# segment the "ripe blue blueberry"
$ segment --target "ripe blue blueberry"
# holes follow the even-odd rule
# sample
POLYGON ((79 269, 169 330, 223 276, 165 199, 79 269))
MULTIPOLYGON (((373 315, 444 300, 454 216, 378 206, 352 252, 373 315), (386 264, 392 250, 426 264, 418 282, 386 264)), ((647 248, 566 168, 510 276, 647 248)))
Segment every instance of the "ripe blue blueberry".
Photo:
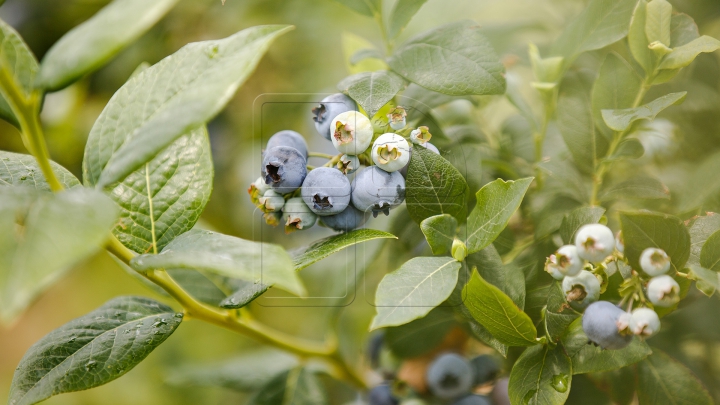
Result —
POLYGON ((282 195, 271 189, 266 191, 262 197, 259 197, 259 203, 263 211, 267 213, 272 212, 278 212, 282 210, 285 203, 285 199, 282 195))
POLYGON ((492 405, 489 399, 485 396, 472 394, 464 397, 454 402, 453 401, 453 405, 492 405))
POLYGON ((498 380, 492 390, 490 396, 493 405, 511 405, 509 397, 509 379, 506 377, 498 380))
POLYGON ((357 111, 357 106, 354 100, 342 93, 337 93, 324 98, 317 107, 314 107, 312 111, 316 129, 320 135, 330 140, 333 132, 331 129, 332 120, 339 114, 349 111, 357 111))
POLYGON ((408 164, 410 157, 410 146, 406 140, 401 136, 393 133, 385 133, 377 138, 373 144, 372 149, 372 160, 376 165, 385 171, 390 172, 394 172, 400 170, 408 164))
POLYGON ((637 308, 632 312, 629 324, 630 331, 636 335, 644 337, 649 337, 660 331, 661 323, 659 317, 654 310, 647 308, 637 308))
POLYGON ((356 111, 347 111, 334 118, 331 124, 332 135, 331 140, 335 148, 342 153, 352 155, 357 155, 362 153, 369 147, 372 142, 373 134, 373 128, 369 119, 361 113, 356 111))
POLYGON ((360 161, 358 157, 354 155, 343 154, 337 164, 337 169, 341 171, 344 174, 350 174, 354 172, 359 169, 360 165, 360 161))
POLYGON ((376 166, 371 166, 358 171, 352 184, 352 204, 359 210, 365 212, 372 211, 375 218, 381 212, 389 216, 389 209, 402 203, 405 196, 405 179, 397 172, 388 173, 376 166))
POLYGON ((577 276, 568 276, 563 279, 562 288, 567 300, 573 307, 582 309, 599 299, 601 286, 599 281, 593 273, 582 269, 577 276))
POLYGON ((588 224, 582 226, 577 232, 575 240, 575 246, 577 247, 580 258, 587 260, 593 263, 600 263, 608 256, 613 253, 616 245, 612 231, 606 226, 601 224, 588 224))
POLYGON ((287 234, 296 230, 302 230, 310 228, 315 224, 317 217, 315 213, 313 213, 305 203, 302 198, 298 197, 288 199, 285 205, 283 213, 285 221, 285 230, 287 234))
POLYGON ((647 286, 647 297, 653 305, 661 307, 669 307, 679 302, 680 298, 680 288, 678 283, 669 275, 662 275, 651 278, 647 286))
POLYGON ((311 210, 318 215, 323 216, 339 214, 347 208, 350 201, 352 191, 350 181, 337 169, 325 167, 321 167, 310 171, 306 177, 302 185, 301 194, 304 201, 311 210))
POLYGON ((294 191, 301 186, 307 174, 306 160, 297 149, 286 146, 278 146, 265 151, 263 162, 263 176, 266 184, 270 185, 274 190, 282 194, 286 194, 294 191))
POLYGON ((470 364, 465 358, 453 353, 448 353, 439 356, 431 363, 426 372, 426 378, 427 384, 431 393, 438 398, 445 400, 453 399, 468 394, 472 386, 474 379, 473 370, 470 364))
POLYGON ((320 220, 322 224, 336 231, 347 232, 359 228, 367 221, 369 214, 361 211, 349 204, 345 210, 338 214, 326 216, 322 216, 320 220))
POLYGON ((589 340, 603 348, 613 350, 621 349, 629 345, 632 339, 632 334, 624 333, 628 326, 629 314, 608 301, 599 301, 589 305, 584 312, 582 319, 582 327, 589 340))
POLYGON ((288 146, 297 149, 303 157, 307 160, 308 154, 308 149, 307 144, 302 135, 295 131, 289 130, 284 130, 278 132, 271 136, 267 143, 266 150, 270 149, 277 146, 288 146))
POLYGON ((406 121, 407 113, 404 107, 398 106, 391 110, 387 115, 388 120, 389 124, 392 129, 397 131, 403 129, 406 125, 406 121))
POLYGON ((647 248, 642 252, 639 260, 641 269, 647 274, 651 276, 658 276, 667 273, 670 269, 671 263, 670 259, 664 250, 656 248, 647 248))
POLYGON ((399 405, 399 400, 393 396, 391 388, 388 384, 380 384, 371 389, 368 396, 369 405, 399 405))
POLYGON ((561 247, 552 255, 548 259, 548 267, 554 267, 555 270, 564 276, 569 276, 573 277, 579 274, 583 267, 583 262, 578 255, 577 248, 573 245, 566 245, 561 247))
POLYGON ((422 145, 424 146, 431 138, 432 136, 427 126, 421 126, 416 129, 411 131, 410 139, 413 144, 422 145))
POLYGON ((470 363, 474 371, 475 378, 474 383, 475 386, 485 384, 495 379, 500 371, 500 365, 497 359, 491 355, 479 355, 470 360, 470 363))

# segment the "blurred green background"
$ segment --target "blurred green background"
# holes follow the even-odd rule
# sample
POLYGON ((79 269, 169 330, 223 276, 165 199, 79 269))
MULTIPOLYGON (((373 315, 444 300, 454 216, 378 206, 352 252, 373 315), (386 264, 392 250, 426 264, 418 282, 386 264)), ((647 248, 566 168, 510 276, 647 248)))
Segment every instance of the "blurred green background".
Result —
MULTIPOLYGON (((322 228, 287 237, 263 224, 246 194, 247 185, 257 177, 257 150, 253 148, 253 101, 263 93, 331 93, 348 71, 342 40, 359 35, 382 47, 376 23, 330 0, 228 0, 223 7, 220 0, 182 0, 163 20, 101 70, 62 91, 47 96, 42 116, 52 158, 80 177, 82 156, 88 132, 108 100, 141 62, 155 63, 189 42, 225 37, 242 29, 261 24, 295 24, 296 29, 275 42, 255 72, 224 111, 209 125, 215 168, 214 191, 201 222, 203 226, 243 238, 274 240, 289 248, 328 234, 322 228)), ((253 341, 209 325, 191 321, 183 323, 178 332, 129 374, 107 385, 85 392, 61 395, 46 401, 50 404, 214 404, 242 403, 242 395, 222 388, 176 387, 166 383, 171 371, 183 365, 212 362, 253 347, 253 341)), ((102 252, 75 269, 37 301, 14 326, 0 328, 0 400, 6 399, 15 367, 28 347, 54 328, 97 307, 114 296, 129 294, 158 296, 123 271, 106 253, 102 252)), ((566 22, 585 6, 585 0, 429 0, 401 36, 401 41, 428 28, 467 18, 480 22, 507 64, 517 63, 521 74, 525 68, 528 41, 543 46, 556 38, 566 22)), ((720 384, 720 326, 715 315, 720 312, 717 297, 686 303, 697 308, 692 314, 707 314, 715 318, 683 318, 682 311, 664 322, 665 331, 654 341, 697 371, 717 398, 720 384), (705 331, 680 342, 673 331, 691 328, 705 331)), ((105 0, 8 0, 0 9, 0 17, 18 30, 39 59, 59 37, 109 3, 105 0)), ((314 307, 262 307, 255 304, 253 310, 269 324, 288 331, 313 338, 322 338, 328 309, 314 307)), ((346 352, 359 358, 363 346, 359 342, 374 311, 368 303, 374 279, 391 269, 378 266, 368 279, 368 292, 361 282, 355 298, 341 319, 341 328, 356 341, 346 352)), ((720 2, 716 0, 673 0, 675 8, 689 14, 696 20, 702 33, 720 38, 720 2)), ((315 151, 328 147, 315 132, 308 106, 294 106, 272 115, 276 125, 304 133, 315 151)), ((310 290, 320 295, 327 285, 326 273, 352 271, 352 266, 338 267, 333 259, 302 274, 310 290)), ((0 149, 25 153, 17 129, 0 121, 0 149)), ((718 115, 703 128, 712 136, 694 135, 706 142, 718 143, 718 115)), ((371 244, 346 253, 343 260, 349 263, 373 251, 379 245, 371 244)), ((689 156, 702 155, 703 144, 686 141, 680 147, 689 156)), ((720 92, 717 76, 706 78, 715 98, 720 92)), ((352 393, 336 391, 332 404, 352 399, 352 393)), ((371 227, 388 227, 385 219, 372 223, 371 227)), ((717 63, 717 56, 703 56, 707 63, 717 63)))

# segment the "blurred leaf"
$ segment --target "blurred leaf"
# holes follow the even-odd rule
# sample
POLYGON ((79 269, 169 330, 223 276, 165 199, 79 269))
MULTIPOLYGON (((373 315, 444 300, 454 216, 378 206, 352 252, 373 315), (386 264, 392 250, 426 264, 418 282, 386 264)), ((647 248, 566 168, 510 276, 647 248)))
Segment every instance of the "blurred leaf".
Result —
POLYGON ((614 153, 610 156, 609 156, 604 160, 608 161, 612 161, 624 159, 637 159, 643 156, 645 152, 644 148, 642 144, 638 139, 634 138, 627 138, 620 141, 614 153))
POLYGON ((611 130, 603 123, 601 110, 606 109, 622 109, 634 107, 633 105, 642 85, 642 80, 626 60, 616 53, 609 53, 600 68, 599 75, 592 88, 592 106, 594 122, 600 126, 607 138, 611 138, 611 130))
POLYGON ((404 80, 393 72, 385 71, 378 71, 376 72, 367 72, 359 73, 344 79, 338 84, 338 89, 345 93, 358 103, 368 114, 369 117, 373 117, 377 112, 401 90, 404 85, 404 80))
POLYGON ((487 38, 481 33, 476 23, 472 21, 460 21, 438 27, 414 37, 399 47, 388 60, 392 70, 409 80, 431 90, 450 95, 479 95, 502 94, 505 90, 504 68, 487 38))
POLYGON ((414 147, 410 160, 406 180, 406 206, 411 218, 417 223, 421 223, 425 219, 434 215, 447 214, 451 215, 459 221, 465 221, 467 194, 469 190, 466 181, 459 171, 449 162, 441 156, 423 147, 414 147))
POLYGON ((113 299, 97 309, 54 330, 33 345, 21 360, 13 378, 9 401, 12 405, 28 405, 37 403, 57 394, 84 390, 105 384, 125 374, 138 364, 174 332, 182 320, 182 314, 174 312, 171 308, 152 300, 140 297, 125 296, 113 299))
POLYGON ((574 244, 574 235, 582 225, 598 223, 600 219, 605 213, 605 209, 601 207, 582 206, 576 209, 564 217, 560 229, 560 234, 564 243, 567 244, 574 244))
POLYGON ((396 356, 403 358, 410 358, 422 355, 437 347, 443 340, 445 336, 456 323, 454 319, 452 311, 447 308, 439 307, 433 309, 424 317, 400 326, 387 328, 385 331, 384 341, 396 356))
POLYGON ((469 267, 476 267, 479 274, 484 280, 493 285, 509 296, 518 308, 522 309, 525 304, 525 280, 521 270, 512 264, 504 265, 501 257, 493 245, 491 244, 476 253, 469 255, 466 260, 469 267))
POLYGON ((634 401, 636 380, 635 369, 630 367, 623 368, 607 372, 589 374, 585 375, 594 381, 596 386, 600 387, 604 391, 611 397, 615 405, 629 405, 634 401))
POLYGON ((262 283, 252 282, 244 282, 242 286, 224 299, 219 304, 220 308, 231 309, 239 309, 249 304, 261 295, 268 291, 271 286, 262 283))
POLYGON ((333 0, 353 10, 354 11, 366 16, 373 17, 377 14, 380 14, 382 10, 381 4, 381 0, 333 0))
POLYGON ((524 83, 522 78, 520 75, 513 72, 508 72, 506 75, 506 80, 507 86, 505 95, 508 99, 518 111, 525 119, 528 124, 532 125, 534 131, 538 131, 538 120, 529 104, 522 93, 522 89, 526 87, 530 83, 524 83))
MULTIPOLYGON (((50 187, 46 181, 42 172, 33 156, 4 151, 0 151, 0 187, 7 186, 21 186, 32 187, 38 190, 45 191, 51 191, 50 187)), ((51 161, 50 165, 53 171, 60 182, 66 188, 72 188, 81 185, 76 177, 66 169, 60 165, 51 161)))
POLYGON ((648 176, 636 176, 622 182, 609 186, 601 192, 599 198, 601 201, 608 202, 625 199, 670 199, 670 193, 666 186, 656 179, 648 176))
POLYGON ((272 244, 249 241, 209 231, 195 229, 182 234, 167 245, 160 254, 145 254, 133 258, 130 263, 131 267, 140 272, 156 269, 166 269, 181 268, 197 270, 252 282, 259 281, 267 285, 274 285, 284 290, 301 296, 305 294, 305 290, 293 266, 292 260, 282 247, 272 244))
POLYGON ((651 43, 657 41, 669 47, 671 44, 670 32, 671 28, 671 19, 673 8, 671 4, 665 0, 651 0, 646 7, 646 20, 645 31, 648 42, 651 43))
POLYGON ((710 270, 701 266, 693 264, 689 265, 690 271, 690 277, 700 282, 707 283, 711 288, 715 289, 720 289, 720 274, 716 271, 710 270))
POLYGON ((636 108, 622 109, 610 109, 602 110, 602 115, 605 122, 610 128, 616 131, 627 131, 635 121, 642 120, 653 120, 660 112, 673 105, 681 104, 684 100, 687 92, 680 92, 678 93, 670 93, 642 106, 636 108))
POLYGON ((660 64, 659 69, 679 69, 688 66, 701 53, 706 53, 713 52, 720 49, 720 41, 712 37, 705 35, 693 40, 689 43, 673 49, 672 52, 665 56, 660 64))
POLYGON ((479 251, 493 242, 506 226, 510 218, 519 207, 527 190, 534 178, 527 178, 514 181, 506 181, 498 179, 483 186, 476 194, 477 203, 467 220, 467 245, 469 254, 479 251))
POLYGON ((700 265, 709 270, 720 272, 720 231, 717 231, 709 236, 704 244, 703 244, 700 255, 700 265))
POLYGON ((371 229, 357 229, 350 232, 339 234, 322 239, 315 242, 307 248, 302 248, 302 251, 294 254, 293 259, 295 270, 299 271, 331 255, 353 245, 371 240, 383 238, 392 239, 399 239, 392 234, 382 231, 371 229))
POLYGON ((677 13, 672 15, 671 22, 671 47, 674 48, 685 45, 700 37, 698 28, 693 19, 693 18, 686 14, 682 13, 677 13))
POLYGON ((56 194, 37 192, 33 189, 22 187, 0 187, 0 241, 0 321, 7 323, 12 321, 41 293, 57 281, 71 268, 97 251, 104 243, 113 224, 117 218, 117 211, 112 201, 100 192, 79 187, 56 194))
POLYGON ((644 249, 651 247, 663 249, 669 256, 674 270, 682 270, 690 254, 690 236, 686 228, 681 220, 673 216, 658 213, 642 212, 637 213, 621 212, 620 217, 625 248, 624 253, 631 266, 636 269, 640 269, 639 262, 640 255, 644 249))
POLYGON ((249 28, 224 39, 188 44, 172 55, 132 78, 118 90, 101 114, 91 132, 90 137, 95 137, 105 146, 90 157, 85 170, 87 183, 102 189, 122 180, 154 157, 181 136, 199 128, 216 115, 225 105, 253 70, 274 39, 292 28, 274 25, 249 28))
POLYGON ((276 376, 257 391, 250 399, 246 405, 325 405, 328 403, 325 391, 321 383, 315 374, 311 371, 305 368, 296 368, 280 374, 276 376))
POLYGON ((219 386, 239 391, 250 391, 258 389, 270 381, 279 374, 296 366, 300 363, 296 357, 283 351, 267 348, 256 348, 225 360, 208 364, 195 364, 171 370, 167 380, 171 385, 180 387, 185 386, 219 386))
POLYGON ((700 265, 700 261, 701 251, 707 239, 713 234, 720 230, 720 215, 708 211, 705 216, 701 216, 694 219, 688 230, 691 240, 690 256, 687 263, 691 264, 700 265))
POLYGON ((461 263, 450 257, 416 257, 403 264, 399 269, 387 274, 381 281, 377 288, 375 304, 377 311, 370 328, 372 330, 387 326, 399 326, 424 316, 447 299, 457 283, 461 263))
POLYGON ((468 320, 468 325, 473 337, 494 349, 504 357, 507 357, 508 346, 502 343, 489 332, 484 326, 473 319, 466 307, 463 306, 464 312, 467 311, 466 317, 468 320))
POLYGON ((657 349, 654 349, 653 354, 637 366, 638 396, 639 405, 673 404, 680 405, 711 405, 715 403, 701 383, 692 373, 689 369, 657 349))
POLYGON ((597 387, 595 385, 586 375, 573 375, 572 388, 565 405, 619 405, 617 404, 613 404, 608 396, 597 387))
POLYGON ((96 70, 148 30, 174 6, 178 0, 158 0, 150 2, 143 0, 114 0, 88 20, 72 29, 55 43, 45 55, 41 65, 37 84, 47 90, 58 90, 70 84, 86 74, 96 70))
MULTIPOLYGON (((7 70, 14 80, 25 97, 28 97, 34 88, 36 76, 39 69, 37 61, 32 52, 19 34, 8 24, 0 19, 0 69, 7 70)), ((19 123, 10 106, 5 99, 4 95, 0 94, 0 117, 19 128, 19 123)))
POLYGON ((535 405, 560 405, 565 403, 571 388, 573 366, 570 360, 559 345, 553 349, 546 345, 538 345, 525 350, 514 365, 510 374, 509 387, 510 402, 514 404, 535 405))
MULTIPOLYGON (((348 62, 352 65, 356 65, 366 59, 370 58, 379 60, 383 60, 384 58, 383 54, 378 50, 374 48, 364 48, 366 49, 361 49, 353 53, 348 62)), ((384 68, 380 70, 385 70, 384 68)))
POLYGON ((571 357, 573 366, 573 374, 580 374, 607 371, 618 369, 638 362, 650 355, 652 351, 648 345, 641 339, 634 337, 630 345, 622 349, 616 350, 606 350, 592 344, 590 342, 582 327, 582 316, 570 324, 562 339, 563 345, 567 354, 571 357))
POLYGON ((414 83, 410 83, 403 92, 399 103, 408 109, 408 119, 413 119, 429 115, 432 109, 449 103, 453 101, 464 99, 474 103, 476 102, 471 96, 453 96, 429 90, 414 83))
MULTIPOLYGON (((228 283, 231 279, 213 274, 204 274, 196 270, 190 269, 171 269, 166 271, 185 291, 198 301, 214 306, 218 306, 218 303, 227 297, 230 292, 228 283)), ((135 274, 139 273, 133 270, 135 274)))
POLYGON ((531 346, 536 344, 537 331, 530 318, 518 308, 516 304, 504 293, 499 289, 486 281, 474 270, 469 283, 465 286, 463 294, 466 298, 464 303, 475 320, 481 324, 496 338, 501 342, 510 346, 531 346))
POLYGON ((344 58, 346 62, 346 69, 352 74, 364 72, 369 72, 388 69, 387 65, 383 60, 370 57, 361 60, 355 59, 355 55, 363 51, 368 52, 372 51, 381 54, 374 46, 371 42, 359 36, 349 32, 345 31, 342 34, 342 45, 344 58))
POLYGON ((435 255, 443 254, 449 251, 454 240, 458 224, 455 218, 448 214, 443 214, 426 218, 420 223, 420 227, 427 241, 435 255))
POLYGON ((648 48, 649 42, 645 31, 647 18, 647 2, 643 1, 639 1, 633 15, 628 34, 628 41, 631 52, 636 61, 642 66, 646 74, 650 75, 654 72, 657 61, 657 56, 648 48))
POLYGON ((427 0, 398 0, 394 5, 389 20, 388 35, 390 38, 394 38, 405 28, 412 18, 419 10, 424 5, 427 0))
POLYGON ((581 314, 575 311, 568 305, 565 294, 563 293, 559 282, 552 282, 552 288, 548 291, 545 315, 545 325, 550 338, 555 342, 559 341, 568 328, 581 314))

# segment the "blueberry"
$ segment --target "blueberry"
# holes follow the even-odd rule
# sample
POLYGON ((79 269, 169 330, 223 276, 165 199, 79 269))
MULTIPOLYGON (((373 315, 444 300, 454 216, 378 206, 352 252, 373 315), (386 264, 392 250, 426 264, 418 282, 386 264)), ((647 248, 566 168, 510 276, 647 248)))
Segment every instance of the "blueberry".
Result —
POLYGON ((337 164, 337 169, 341 171, 344 174, 350 174, 355 172, 360 166, 360 161, 358 157, 354 155, 343 154, 337 164))
POLYGON ((307 144, 302 135, 297 132, 290 130, 284 130, 278 132, 271 136, 267 143, 266 150, 270 149, 277 146, 288 146, 297 149, 303 157, 307 160, 308 154, 308 149, 307 144))
POLYGON ((545 271, 552 277, 556 280, 561 281, 565 278, 565 275, 561 272, 556 264, 550 260, 549 256, 545 264, 545 271))
POLYGON ((593 273, 582 269, 577 276, 567 276, 563 279, 562 286, 563 291, 566 296, 567 300, 573 307, 582 309, 599 299, 601 286, 599 281, 593 273))
POLYGON ((426 372, 426 379, 430 392, 438 398, 445 400, 453 399, 469 393, 474 380, 473 370, 470 364, 465 358, 453 353, 448 353, 439 356, 431 363, 426 372))
POLYGON ((394 172, 403 168, 408 164, 410 157, 410 147, 408 143, 402 136, 392 133, 387 133, 378 137, 373 144, 372 149, 372 159, 377 166, 388 172, 394 172))
POLYGON ((411 131, 410 139, 413 144, 422 145, 426 144, 430 140, 432 136, 427 126, 421 126, 416 129, 411 131))
POLYGON ((321 167, 310 171, 303 182, 301 192, 302 198, 310 209, 318 215, 323 216, 339 214, 347 208, 350 200, 352 190, 350 181, 337 169, 325 167, 321 167))
POLYGON ((474 385, 480 385, 485 384, 495 379, 500 371, 500 364, 494 356, 490 355, 479 355, 470 360, 470 363, 474 371, 475 378, 474 385))
POLYGON ((265 182, 269 185, 276 191, 282 194, 286 194, 294 191, 301 186, 307 174, 306 160, 297 149, 286 146, 277 146, 265 151, 263 162, 263 175, 265 182))
MULTIPOLYGON (((438 149, 433 145, 429 142, 424 143, 420 146, 424 146, 427 149, 435 153, 436 154, 440 155, 440 153, 438 149)), ((406 177, 409 164, 409 159, 408 160, 408 164, 407 164, 401 169, 399 171, 403 177, 406 177)), ((409 157, 410 159, 412 155, 412 150, 411 148, 409 157)))
POLYGON ((440 155, 440 153, 437 147, 429 142, 427 142, 421 145, 427 149, 430 150, 436 154, 440 155))
POLYGON ((669 275, 661 275, 652 278, 649 282, 647 288, 647 297, 653 305, 661 307, 669 307, 679 302, 680 298, 679 294, 680 290, 679 284, 669 275))
POLYGON ((618 231, 618 233, 616 235, 616 250, 621 253, 624 253, 624 240, 622 235, 622 231, 618 231))
POLYGON ((267 213, 272 212, 278 212, 282 210, 285 203, 285 199, 282 195, 271 189, 265 192, 263 196, 258 199, 262 210, 267 213))
POLYGON ((315 224, 317 217, 315 213, 313 213, 305 203, 302 198, 298 197, 288 199, 285 205, 283 213, 285 221, 285 228, 286 234, 296 230, 302 230, 310 228, 315 224))
POLYGON ((649 337, 660 331, 661 323, 659 317, 656 312, 648 308, 637 308, 632 312, 629 324, 630 331, 636 335, 644 337, 649 337))
POLYGON ((453 405, 491 405, 490 401, 486 396, 472 394, 462 398, 457 401, 453 402, 453 405))
POLYGON ((391 387, 387 384, 380 384, 371 389, 368 396, 369 405, 399 405, 399 400, 394 397, 392 393, 391 387))
POLYGON ((261 175, 256 181, 252 183, 248 189, 248 192, 254 205, 258 206, 260 205, 259 198, 264 195, 266 191, 271 189, 271 187, 265 183, 264 179, 261 175))
POLYGON ((577 248, 573 245, 566 245, 561 247, 552 255, 548 259, 547 267, 551 267, 564 276, 577 276, 583 268, 583 262, 578 255, 577 248))
POLYGON ((407 113, 404 107, 398 106, 392 109, 391 109, 387 116, 389 124, 392 129, 397 131, 403 129, 406 125, 406 121, 407 113))
POLYGON ((656 248, 647 248, 642 252, 639 260, 641 269, 647 274, 651 276, 658 276, 667 273, 670 268, 672 262, 664 250, 656 248))
POLYGON ((334 118, 331 124, 331 130, 333 133, 331 139, 335 148, 342 153, 352 155, 357 155, 362 153, 369 147, 372 142, 373 134, 373 128, 369 119, 361 113, 356 111, 347 111, 334 118))
POLYGON ((405 195, 405 179, 397 172, 389 173, 375 166, 371 166, 358 171, 352 184, 352 204, 359 210, 365 212, 372 210, 375 217, 381 212, 389 216, 389 209, 402 203, 405 195))
POLYGON ((587 260, 593 263, 597 263, 601 262, 615 250, 615 240, 612 232, 607 226, 600 224, 588 224, 582 226, 577 232, 575 240, 575 246, 577 247, 580 258, 587 260))
POLYGON ((313 108, 312 111, 316 129, 320 135, 330 140, 332 135, 331 124, 332 120, 339 114, 349 111, 357 111, 357 106, 354 100, 342 93, 337 93, 324 98, 317 107, 313 108))
POLYGON ((509 391, 508 387, 509 383, 509 379, 506 377, 498 380, 492 390, 490 396, 493 405, 511 405, 509 397, 509 391))
POLYGON ((367 221, 369 214, 361 211, 349 204, 345 210, 338 214, 326 216, 322 216, 320 220, 322 224, 336 231, 348 232, 362 226, 367 221))
POLYGON ((384 344, 384 331, 379 331, 371 336, 368 342, 367 352, 371 367, 378 368, 380 360, 380 354, 384 344))
POLYGON ((582 327, 589 340, 603 348, 613 350, 621 349, 629 345, 632 339, 632 334, 621 333, 627 326, 627 318, 629 314, 608 301, 599 301, 589 305, 585 311, 582 318, 582 327))
POLYGON ((275 212, 267 212, 263 214, 263 217, 267 225, 275 226, 279 225, 282 218, 283 214, 280 210, 275 212))

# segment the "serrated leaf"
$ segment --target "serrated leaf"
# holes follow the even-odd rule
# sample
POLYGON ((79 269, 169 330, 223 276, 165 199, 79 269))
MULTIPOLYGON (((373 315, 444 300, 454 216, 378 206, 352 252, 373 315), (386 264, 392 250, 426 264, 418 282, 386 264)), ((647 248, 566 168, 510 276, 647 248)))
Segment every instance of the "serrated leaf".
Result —
POLYGON ((145 0, 114 0, 89 19, 74 28, 57 41, 43 57, 38 78, 38 85, 47 90, 57 90, 70 84, 86 74, 96 70, 153 26, 160 19, 176 4, 178 0, 160 0, 149 2, 145 0))
POLYGON ((411 218, 417 223, 421 223, 425 219, 432 216, 444 214, 452 215, 459 221, 463 221, 466 213, 466 203, 468 188, 466 181, 460 172, 449 162, 441 156, 423 147, 415 146, 412 151, 406 179, 406 206, 411 218))
POLYGON ((671 28, 671 19, 673 8, 671 4, 665 0, 651 0, 646 7, 646 17, 645 32, 648 42, 651 43, 658 41, 667 46, 671 46, 671 38, 670 34, 671 28))
POLYGON ((299 271, 325 258, 350 246, 372 240, 381 238, 392 239, 398 239, 395 235, 382 231, 371 229, 359 229, 344 233, 328 237, 315 242, 307 248, 303 248, 301 252, 295 254, 293 259, 295 270, 299 271))
POLYGON ((681 92, 677 93, 671 93, 654 100, 642 106, 635 108, 612 110, 602 110, 602 117, 606 124, 612 129, 616 131, 625 131, 629 129, 633 123, 639 120, 652 120, 661 112, 667 108, 674 105, 681 104, 684 100, 687 92, 681 92))
POLYGON ((133 77, 117 91, 103 111, 93 127, 90 137, 96 137, 103 146, 86 158, 88 162, 86 182, 104 188, 124 179, 182 136, 201 127, 218 113, 230 99, 237 89, 252 72, 262 56, 274 39, 288 31, 292 27, 275 25, 249 28, 224 39, 192 43, 133 77))
POLYGON ((439 307, 432 310, 424 317, 403 325, 392 327, 385 329, 384 341, 395 355, 402 358, 410 358, 419 356, 425 354, 439 345, 453 326, 456 325, 452 311, 447 308, 439 307))
POLYGON ((690 255, 688 261, 689 264, 700 265, 700 257, 702 248, 709 237, 713 234, 720 230, 720 216, 715 213, 709 212, 704 216, 696 217, 688 229, 691 241, 690 255))
POLYGON ((570 360, 559 345, 553 349, 545 345, 540 345, 526 349, 514 365, 510 374, 509 387, 509 395, 511 404, 538 405, 560 405, 565 403, 571 388, 573 369, 570 360))
POLYGON ((638 385, 637 394, 639 405, 673 404, 678 405, 711 405, 715 402, 700 381, 684 366, 657 349, 654 349, 653 354, 644 361, 638 364, 637 371, 637 377, 638 385))
POLYGON ((390 71, 376 71, 359 73, 344 79, 338 84, 338 89, 348 95, 354 100, 367 112, 369 117, 372 117, 405 86, 405 82, 401 77, 390 71))
POLYGON ((553 282, 548 294, 545 309, 545 326, 550 339, 556 342, 560 339, 570 325, 581 315, 575 311, 568 305, 565 294, 563 293, 559 282, 553 282))
MULTIPOLYGON (((0 151, 0 187, 7 186, 20 186, 31 187, 43 191, 51 191, 50 187, 37 163, 36 159, 30 155, 21 154, 4 151, 0 151)), ((72 188, 81 185, 76 177, 66 169, 51 160, 50 165, 53 171, 60 182, 66 188, 72 188)))
POLYGON ((390 38, 394 38, 405 28, 412 18, 427 1, 428 0, 398 0, 394 5, 389 20, 388 34, 390 38))
POLYGON ((0 187, 0 241, 0 321, 8 323, 15 319, 37 296, 58 280, 77 263, 99 250, 117 218, 117 209, 111 200, 100 192, 77 187, 58 194, 47 193, 24 187, 0 187))
POLYGON ((238 309, 244 307, 269 290, 270 286, 262 283, 248 282, 244 282, 242 286, 218 303, 221 308, 230 309, 238 309))
POLYGON ((704 35, 684 45, 672 49, 672 52, 665 56, 659 66, 659 69, 680 69, 689 65, 701 53, 706 53, 713 52, 720 49, 720 41, 712 37, 704 35))
POLYGON ((477 204, 467 219, 467 245, 469 254, 479 251, 493 242, 506 226, 510 218, 519 207, 528 188, 532 182, 534 178, 526 178, 513 181, 506 181, 498 179, 483 186, 476 194, 477 204))
POLYGON ((635 213, 621 212, 620 217, 625 248, 624 253, 631 266, 636 269, 640 269, 639 258, 643 250, 649 247, 653 247, 663 249, 671 259, 672 268, 679 271, 683 268, 690 254, 690 236, 682 221, 674 216, 664 214, 644 212, 635 213))
POLYGON ((481 324, 496 338, 502 343, 511 346, 531 346, 536 344, 537 331, 531 319, 504 293, 499 289, 486 281, 475 271, 467 285, 464 287, 463 294, 466 298, 464 304, 474 319, 481 324))
POLYGON ((716 272, 720 272, 720 231, 717 231, 709 236, 702 247, 700 255, 700 265, 705 268, 716 272))
POLYGON ((338 3, 343 5, 353 10, 354 11, 366 16, 372 17, 381 12, 381 0, 333 0, 338 3))
POLYGON ((27 351, 14 375, 9 398, 9 405, 28 405, 37 403, 58 394, 83 390, 103 385, 125 374, 138 364, 175 331, 182 319, 182 314, 175 313, 170 307, 146 298, 126 296, 113 299, 97 309, 56 329, 37 342, 27 351))
POLYGON ((385 275, 378 286, 375 302, 377 313, 372 322, 370 329, 372 330, 388 326, 399 326, 424 316, 447 299, 453 291, 457 283, 461 263, 450 257, 416 257, 404 263, 399 269, 385 275))
POLYGON ((502 94, 505 90, 504 68, 487 38, 481 33, 476 23, 472 21, 460 21, 441 26, 414 37, 395 50, 388 63, 391 69, 408 80, 428 89, 450 95, 479 95, 502 94))
POLYGON ((600 68, 597 80, 595 82, 592 89, 592 107, 594 120, 602 129, 606 136, 610 135, 610 129, 606 127, 603 121, 601 110, 606 109, 620 109, 631 108, 642 85, 642 80, 626 60, 616 53, 609 53, 600 68))
MULTIPOLYGON (((19 34, 8 24, 0 19, 0 68, 8 70, 25 97, 29 96, 35 84, 37 73, 39 69, 37 61, 32 52, 19 34)), ((2 94, 0 94, 0 117, 19 128, 19 123, 12 110, 2 94)))
POLYGON ((608 202, 625 199, 670 199, 670 192, 665 185, 655 178, 646 176, 637 176, 616 184, 612 184, 602 191, 599 196, 600 201, 608 202))
POLYGON ((607 350, 591 344, 587 336, 582 329, 582 319, 581 317, 572 322, 561 339, 566 352, 572 358, 573 370, 573 374, 582 374, 592 372, 598 372, 609 371, 624 367, 638 362, 650 355, 652 351, 648 345, 641 339, 634 337, 630 345, 622 349, 616 350, 607 350))
POLYGON ((430 246, 435 255, 443 254, 450 251, 456 232, 458 224, 457 220, 449 214, 441 214, 424 219, 420 224, 420 228, 425 236, 426 240, 430 246))
POLYGON ((247 405, 325 405, 328 403, 325 391, 321 383, 315 374, 311 371, 305 368, 296 368, 289 371, 281 373, 275 377, 261 388, 255 394, 247 403, 247 405))
POLYGON ((168 244, 160 254, 145 254, 133 258, 129 264, 138 271, 181 268, 197 270, 252 282, 260 282, 267 285, 272 285, 298 295, 305 295, 305 290, 293 266, 292 260, 282 247, 272 244, 249 241, 209 231, 199 230, 192 230, 181 235, 168 244))
POLYGON ((560 234, 564 243, 567 244, 574 244, 574 235, 581 226, 588 224, 598 223, 600 219, 605 213, 605 209, 601 207, 584 206, 575 209, 564 217, 560 227, 560 234))

